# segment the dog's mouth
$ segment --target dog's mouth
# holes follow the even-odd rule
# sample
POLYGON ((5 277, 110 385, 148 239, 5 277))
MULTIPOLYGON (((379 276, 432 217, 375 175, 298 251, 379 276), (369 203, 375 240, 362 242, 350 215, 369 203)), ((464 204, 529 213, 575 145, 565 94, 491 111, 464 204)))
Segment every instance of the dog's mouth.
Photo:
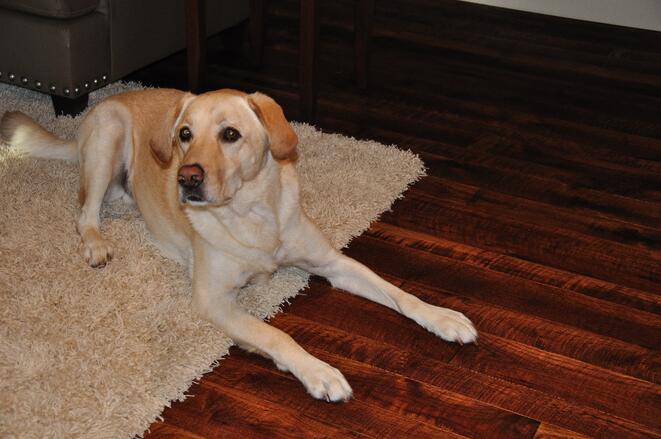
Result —
POLYGON ((202 207, 206 206, 213 207, 222 207, 227 205, 232 201, 233 197, 223 197, 219 200, 213 197, 209 198, 204 190, 200 188, 190 189, 190 190, 179 188, 179 200, 181 205, 186 205, 194 207, 202 207))
POLYGON ((208 204, 209 202, 204 192, 201 188, 196 188, 188 190, 180 188, 180 203, 183 205, 187 204, 195 206, 200 206, 208 204))
POLYGON ((183 202, 202 203, 207 201, 203 199, 203 198, 197 195, 187 195, 183 201, 183 202))

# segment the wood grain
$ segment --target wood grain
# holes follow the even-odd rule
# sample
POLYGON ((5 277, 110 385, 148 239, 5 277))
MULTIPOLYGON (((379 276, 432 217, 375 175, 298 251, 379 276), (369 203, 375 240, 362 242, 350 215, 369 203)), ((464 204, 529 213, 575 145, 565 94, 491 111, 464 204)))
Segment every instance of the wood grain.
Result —
POLYGON ((187 78, 188 76, 188 89, 194 92, 200 92, 205 87, 207 64, 206 59, 206 5, 205 1, 197 0, 186 0, 185 6, 186 38, 188 57, 187 63, 188 67, 187 78))
POLYGON ((540 424, 540 425, 535 434, 534 439, 582 439, 586 438, 586 436, 564 429, 552 425, 546 424, 540 424))

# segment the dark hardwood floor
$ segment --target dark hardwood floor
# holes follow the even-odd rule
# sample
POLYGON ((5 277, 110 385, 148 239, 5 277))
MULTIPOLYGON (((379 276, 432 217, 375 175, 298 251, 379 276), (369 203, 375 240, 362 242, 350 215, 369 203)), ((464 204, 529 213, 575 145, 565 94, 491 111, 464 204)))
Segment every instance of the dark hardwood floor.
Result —
MULTIPOLYGON (((319 278, 272 321, 315 355, 341 369, 354 389, 355 398, 344 405, 314 401, 292 376, 278 371, 269 361, 233 348, 229 357, 188 392, 194 396, 165 410, 165 421, 152 424, 148 438, 277 437, 491 437, 518 438, 605 437, 661 437, 661 33, 549 17, 446 0, 382 0, 375 2, 370 87, 362 92, 353 82, 353 1, 321 2, 319 128, 409 148, 423 157, 430 174, 345 251, 391 281, 431 303, 458 309, 474 321, 480 333, 479 345, 449 345, 396 313, 329 287, 319 278)), ((291 120, 298 118, 298 0, 266 1, 266 43, 263 66, 253 69, 238 49, 245 26, 210 39, 208 87, 266 91, 282 104, 291 120)), ((185 55, 181 52, 130 77, 155 86, 187 87, 185 55)))

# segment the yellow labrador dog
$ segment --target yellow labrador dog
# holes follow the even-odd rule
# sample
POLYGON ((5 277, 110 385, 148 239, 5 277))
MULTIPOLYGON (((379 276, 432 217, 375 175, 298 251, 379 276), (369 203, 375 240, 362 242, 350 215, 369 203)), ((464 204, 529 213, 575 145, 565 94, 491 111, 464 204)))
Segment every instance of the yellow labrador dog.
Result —
POLYGON ((477 333, 470 321, 461 313, 427 304, 384 280, 363 265, 335 250, 302 210, 299 200, 299 184, 295 167, 298 139, 278 104, 268 96, 259 93, 247 94, 231 90, 221 90, 198 95, 165 88, 122 93, 108 98, 91 110, 82 122, 75 140, 58 139, 21 112, 7 112, 0 123, 0 131, 7 142, 36 157, 78 160, 80 167, 80 202, 82 207, 77 226, 81 239, 81 253, 92 267, 104 266, 112 257, 112 248, 99 231, 99 213, 103 199, 133 198, 156 241, 165 253, 189 267, 193 286, 192 305, 195 311, 218 326, 241 347, 272 359, 280 370, 292 372, 314 398, 343 402, 351 397, 352 389, 339 371, 308 353, 286 334, 245 312, 235 301, 238 289, 255 278, 270 274, 280 265, 296 266, 327 278, 333 286, 384 305, 412 319, 444 340, 468 343, 476 340, 477 333))

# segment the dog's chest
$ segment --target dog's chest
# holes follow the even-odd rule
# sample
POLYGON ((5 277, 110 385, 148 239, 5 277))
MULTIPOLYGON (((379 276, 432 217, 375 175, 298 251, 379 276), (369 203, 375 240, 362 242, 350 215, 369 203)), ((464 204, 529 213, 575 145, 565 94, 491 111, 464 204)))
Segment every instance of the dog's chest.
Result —
POLYGON ((280 245, 279 223, 277 216, 272 208, 263 202, 252 203, 245 211, 228 210, 215 215, 218 220, 225 228, 230 237, 243 247, 262 250, 263 252, 273 255, 280 245))
POLYGON ((274 209, 265 202, 255 202, 243 206, 238 210, 228 207, 212 210, 203 210, 195 212, 189 212, 188 216, 196 232, 221 255, 230 258, 244 266, 244 270, 251 272, 272 272, 277 268, 276 253, 281 244, 278 219, 274 209))

